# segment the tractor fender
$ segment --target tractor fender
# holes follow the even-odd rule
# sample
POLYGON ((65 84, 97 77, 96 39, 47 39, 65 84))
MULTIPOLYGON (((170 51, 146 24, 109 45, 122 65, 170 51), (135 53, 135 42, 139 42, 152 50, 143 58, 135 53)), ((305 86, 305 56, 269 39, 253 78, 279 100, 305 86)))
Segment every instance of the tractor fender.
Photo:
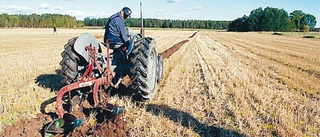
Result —
POLYGON ((81 34, 75 42, 74 47, 75 51, 80 55, 88 62, 89 62, 89 54, 87 50, 86 51, 86 46, 91 46, 95 47, 96 51, 97 54, 100 50, 101 51, 99 43, 94 36, 89 33, 86 32, 86 33, 81 34))
MULTIPOLYGON (((137 38, 137 36, 134 36, 130 43, 128 47, 127 54, 128 55, 131 53, 134 48, 135 44, 136 46, 135 42, 137 38)), ((149 37, 145 37, 146 40, 148 45, 152 43, 152 44, 156 45, 155 42, 155 40, 154 39, 149 37)))
POLYGON ((136 37, 135 35, 132 40, 129 41, 131 41, 128 47, 127 54, 128 55, 131 53, 133 49, 135 44, 134 43, 137 38, 136 37))

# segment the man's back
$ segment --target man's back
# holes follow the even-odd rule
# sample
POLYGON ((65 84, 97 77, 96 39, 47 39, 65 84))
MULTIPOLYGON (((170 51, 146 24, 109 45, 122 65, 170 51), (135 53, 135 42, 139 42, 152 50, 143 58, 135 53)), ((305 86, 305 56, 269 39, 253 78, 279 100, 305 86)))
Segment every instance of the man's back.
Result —
POLYGON ((124 43, 128 41, 128 38, 126 34, 125 33, 125 28, 124 21, 121 17, 120 12, 118 12, 110 17, 107 24, 105 26, 106 31, 105 29, 104 41, 106 41, 106 39, 110 40, 112 42, 120 42, 124 43))

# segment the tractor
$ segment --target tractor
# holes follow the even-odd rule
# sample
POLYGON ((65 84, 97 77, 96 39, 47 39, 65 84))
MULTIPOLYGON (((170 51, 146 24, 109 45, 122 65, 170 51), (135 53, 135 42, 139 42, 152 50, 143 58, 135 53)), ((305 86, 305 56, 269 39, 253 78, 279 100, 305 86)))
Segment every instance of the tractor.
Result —
POLYGON ((163 64, 162 57, 156 53, 156 43, 154 39, 149 37, 145 37, 144 34, 143 25, 141 25, 141 32, 135 35, 134 36, 131 29, 127 29, 127 33, 130 38, 130 44, 124 48, 122 43, 112 43, 107 40, 99 43, 94 36, 88 33, 84 33, 77 37, 71 38, 64 46, 64 51, 61 53, 62 59, 60 63, 61 67, 62 83, 66 85, 61 88, 56 97, 56 113, 59 117, 49 124, 45 129, 45 133, 64 133, 67 128, 71 130, 80 125, 81 125, 82 119, 72 114, 73 111, 83 112, 85 104, 89 104, 90 108, 99 108, 112 113, 119 113, 119 107, 108 107, 104 102, 103 92, 110 96, 110 91, 123 91, 130 93, 136 100, 143 101, 149 100, 155 92, 156 86, 162 77, 163 69, 163 64), (102 46, 105 46, 105 55, 103 52, 102 46), (68 114, 64 112, 68 110, 68 114))

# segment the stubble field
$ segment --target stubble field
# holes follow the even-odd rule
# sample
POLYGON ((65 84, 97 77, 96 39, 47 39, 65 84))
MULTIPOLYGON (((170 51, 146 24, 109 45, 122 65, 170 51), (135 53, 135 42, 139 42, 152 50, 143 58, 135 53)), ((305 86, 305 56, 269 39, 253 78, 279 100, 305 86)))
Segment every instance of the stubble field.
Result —
MULTIPOLYGON (((189 40, 183 46, 168 58, 164 60, 164 75, 157 87, 157 92, 149 102, 135 104, 128 98, 113 97, 111 101, 116 104, 126 106, 126 112, 119 119, 125 122, 125 136, 320 136, 320 39, 306 39, 292 35, 280 36, 267 33, 244 33, 205 31, 199 31, 194 37, 190 38, 196 31, 169 30, 146 30, 146 35, 156 39, 158 53, 161 53, 183 40, 189 40)), ((48 112, 54 112, 54 96, 61 86, 60 82, 61 78, 58 74, 60 70, 61 53, 64 45, 70 38, 77 36, 84 32, 88 32, 94 35, 101 41, 104 30, 100 29, 58 29, 58 35, 53 35, 51 29, 1 29, 0 34, 0 61, 0 136, 11 136, 15 135, 26 136, 34 135, 41 136, 40 131, 43 125, 52 120, 38 115, 44 115, 48 112), (44 122, 28 130, 23 126, 15 126, 19 124, 31 123, 36 120, 44 122)))

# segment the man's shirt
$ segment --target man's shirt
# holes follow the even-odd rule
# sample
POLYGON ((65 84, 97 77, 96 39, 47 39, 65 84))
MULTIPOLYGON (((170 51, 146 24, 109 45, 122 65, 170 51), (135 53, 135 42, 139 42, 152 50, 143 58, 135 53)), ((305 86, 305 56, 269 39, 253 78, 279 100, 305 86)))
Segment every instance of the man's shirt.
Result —
POLYGON ((120 13, 121 12, 118 12, 110 17, 105 27, 104 41, 105 43, 106 39, 109 39, 110 42, 120 42, 124 43, 128 41, 128 37, 125 32, 125 27, 124 20, 121 18, 120 13))

